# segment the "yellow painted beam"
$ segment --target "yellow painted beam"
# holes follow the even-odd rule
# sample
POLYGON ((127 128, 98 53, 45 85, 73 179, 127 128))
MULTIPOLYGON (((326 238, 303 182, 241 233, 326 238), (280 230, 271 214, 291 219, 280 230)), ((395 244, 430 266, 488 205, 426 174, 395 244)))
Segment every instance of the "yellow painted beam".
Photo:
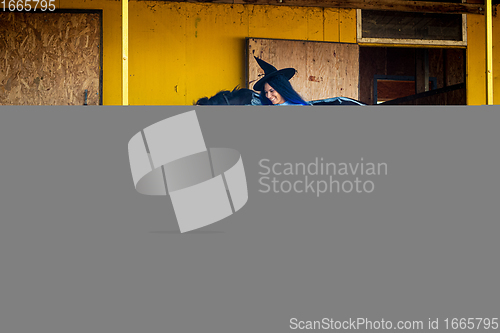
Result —
POLYGON ((492 0, 485 0, 486 4, 486 66, 486 89, 487 93, 486 100, 488 105, 493 105, 493 50, 492 27, 492 0))
POLYGON ((323 28, 324 32, 324 41, 331 42, 340 42, 340 35, 339 12, 339 8, 324 8, 323 28))
POLYGON ((423 48, 427 49, 431 48, 448 49, 465 49, 468 47, 459 45, 460 46, 450 45, 431 45, 433 44, 425 45, 412 44, 382 43, 360 42, 358 43, 360 46, 381 47, 387 47, 408 48, 423 48))
POLYGON ((128 97, 128 76, 129 78, 128 69, 128 62, 129 64, 128 55, 128 12, 129 0, 122 0, 122 105, 129 105, 128 97))
POLYGON ((356 43, 356 14, 356 9, 339 9, 339 22, 340 38, 340 42, 356 43))

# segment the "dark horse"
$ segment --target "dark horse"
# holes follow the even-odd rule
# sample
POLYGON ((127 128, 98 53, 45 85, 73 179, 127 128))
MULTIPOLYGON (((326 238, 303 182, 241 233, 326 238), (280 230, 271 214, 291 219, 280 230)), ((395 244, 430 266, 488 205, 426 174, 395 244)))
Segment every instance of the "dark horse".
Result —
POLYGON ((217 94, 210 98, 205 97, 198 99, 195 105, 244 105, 261 104, 257 94, 253 90, 242 88, 240 89, 237 85, 232 91, 224 90, 217 93, 217 94))
MULTIPOLYGON (((259 94, 252 90, 243 88, 236 87, 231 91, 226 90, 218 92, 217 94, 210 98, 204 97, 199 99, 194 105, 262 105, 262 104, 259 98, 259 94)), ((359 101, 345 97, 334 97, 320 100, 310 101, 309 104, 318 106, 325 105, 367 105, 359 101)))

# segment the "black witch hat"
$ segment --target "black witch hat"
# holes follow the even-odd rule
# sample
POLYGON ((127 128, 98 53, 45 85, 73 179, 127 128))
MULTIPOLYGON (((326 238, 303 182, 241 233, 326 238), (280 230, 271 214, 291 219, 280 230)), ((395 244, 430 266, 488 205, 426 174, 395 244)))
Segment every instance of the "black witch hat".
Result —
POLYGON ((283 75, 288 81, 295 75, 296 71, 294 68, 287 68, 278 70, 273 66, 263 60, 258 58, 254 56, 260 67, 264 70, 265 74, 260 80, 255 83, 253 89, 257 91, 262 91, 265 83, 271 78, 278 75, 283 75))

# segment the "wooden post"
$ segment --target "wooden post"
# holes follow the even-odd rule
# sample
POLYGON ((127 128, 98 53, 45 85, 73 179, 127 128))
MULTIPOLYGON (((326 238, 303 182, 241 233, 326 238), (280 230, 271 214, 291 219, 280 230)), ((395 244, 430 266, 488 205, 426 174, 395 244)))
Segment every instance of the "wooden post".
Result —
POLYGON ((128 36, 128 4, 129 0, 122 0, 122 105, 129 105, 128 96, 128 36))
POLYGON ((493 67, 492 56, 493 58, 492 51, 492 0, 485 0, 486 4, 486 20, 485 18, 486 24, 486 85, 487 95, 486 101, 488 105, 493 105, 493 67))
POLYGON ((416 49, 415 52, 415 92, 416 94, 424 92, 429 91, 429 71, 428 50, 426 49, 416 49))

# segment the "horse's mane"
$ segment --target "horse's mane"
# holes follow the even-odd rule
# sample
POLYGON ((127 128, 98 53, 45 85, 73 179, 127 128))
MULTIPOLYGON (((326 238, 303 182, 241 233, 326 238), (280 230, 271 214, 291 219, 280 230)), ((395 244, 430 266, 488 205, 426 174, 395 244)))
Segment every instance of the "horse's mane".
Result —
POLYGON ((196 101, 195 105, 245 105, 250 104, 254 93, 252 90, 244 88, 240 88, 237 85, 232 91, 226 90, 219 91, 219 92, 210 98, 206 97, 201 98, 196 101))
MULTIPOLYGON (((194 105, 261 105, 257 93, 250 89, 240 88, 237 85, 232 91, 226 90, 219 91, 217 94, 209 98, 205 97, 198 99, 194 105)), ((332 98, 323 99, 309 102, 310 105, 365 105, 364 103, 347 97, 334 97, 332 98)))

